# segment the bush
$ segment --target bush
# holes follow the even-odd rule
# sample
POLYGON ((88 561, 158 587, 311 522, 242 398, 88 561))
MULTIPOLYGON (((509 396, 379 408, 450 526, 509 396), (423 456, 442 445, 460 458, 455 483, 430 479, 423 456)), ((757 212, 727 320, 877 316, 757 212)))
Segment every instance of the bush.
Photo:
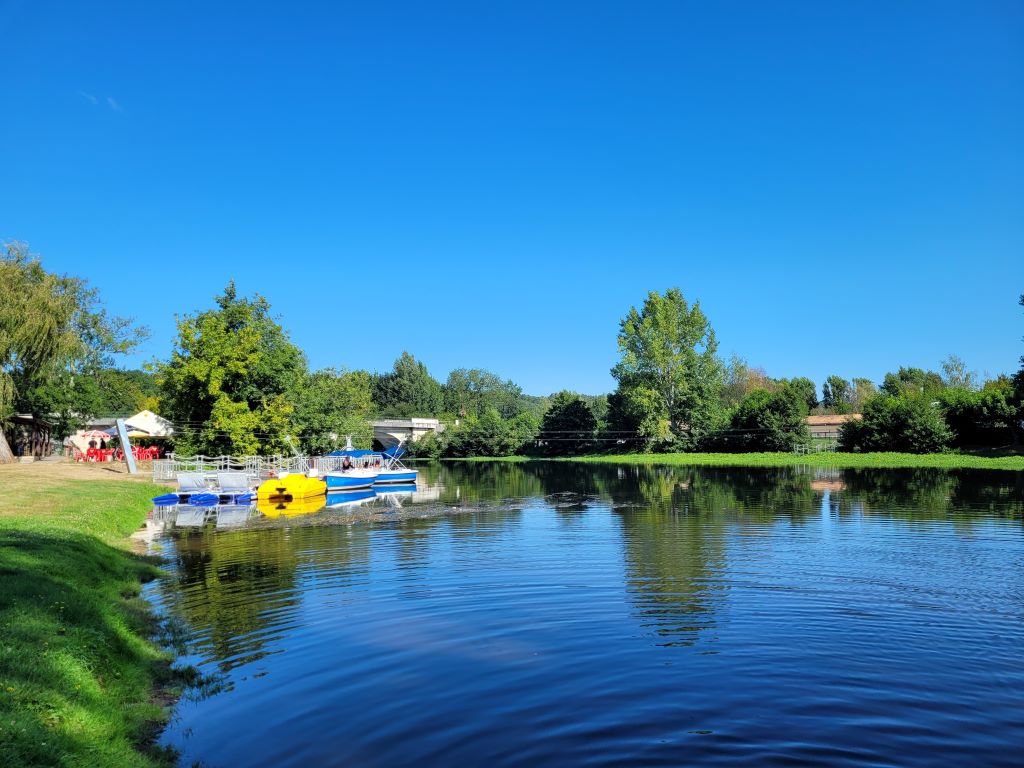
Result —
POLYGON ((489 407, 479 417, 469 416, 457 427, 450 428, 444 432, 445 447, 443 455, 451 457, 468 457, 473 456, 490 457, 510 455, 523 452, 535 439, 539 427, 536 417, 528 413, 523 413, 512 419, 503 419, 495 409, 489 407))
POLYGON ((706 442, 705 449, 732 452, 771 451, 792 451, 796 445, 810 441, 805 420, 807 412, 807 400, 799 390, 788 385, 784 385, 775 391, 754 390, 737 407, 730 419, 729 428, 714 435, 706 442))
POLYGON ((597 420, 591 408, 579 395, 566 391, 562 391, 553 396, 550 406, 544 416, 539 437, 544 453, 548 455, 578 455, 592 448, 597 424, 597 420))
POLYGON ((952 432, 952 444, 956 446, 995 446, 1009 444, 1013 439, 1011 426, 1016 415, 1016 408, 1012 405, 1013 393, 1011 381, 997 381, 983 390, 947 389, 940 394, 939 399, 946 421, 952 432))
POLYGON ((940 408, 927 397, 921 395, 903 394, 898 396, 880 395, 869 400, 864 406, 863 420, 846 422, 840 431, 839 444, 840 450, 852 452, 887 452, 928 453, 941 452, 947 448, 952 438, 952 434, 944 419, 940 408))

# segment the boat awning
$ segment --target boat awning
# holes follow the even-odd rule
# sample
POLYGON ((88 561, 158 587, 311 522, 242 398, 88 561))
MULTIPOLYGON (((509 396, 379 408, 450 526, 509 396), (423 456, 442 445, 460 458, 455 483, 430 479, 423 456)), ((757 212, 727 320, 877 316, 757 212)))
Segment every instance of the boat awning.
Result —
POLYGON ((406 454, 406 450, 397 444, 390 448, 383 451, 383 455, 388 458, 397 459, 406 454))
POLYGON ((325 455, 335 457, 344 456, 348 456, 353 458, 357 458, 372 455, 376 452, 369 450, 355 449, 353 450, 336 450, 325 455))

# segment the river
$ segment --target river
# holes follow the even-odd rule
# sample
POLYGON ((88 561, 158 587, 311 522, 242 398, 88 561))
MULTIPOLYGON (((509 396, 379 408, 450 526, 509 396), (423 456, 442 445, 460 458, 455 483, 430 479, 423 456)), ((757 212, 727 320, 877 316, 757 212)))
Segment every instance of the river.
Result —
POLYGON ((195 665, 211 682, 182 699, 161 742, 180 750, 182 766, 286 766, 847 765, 852 766, 1021 765, 1024 734, 1024 475, 1012 472, 641 467, 535 462, 524 464, 421 464, 419 490, 338 510, 184 527, 154 522, 151 546, 170 559, 169 578, 148 585, 146 596, 181 625, 187 648, 180 663, 195 665))

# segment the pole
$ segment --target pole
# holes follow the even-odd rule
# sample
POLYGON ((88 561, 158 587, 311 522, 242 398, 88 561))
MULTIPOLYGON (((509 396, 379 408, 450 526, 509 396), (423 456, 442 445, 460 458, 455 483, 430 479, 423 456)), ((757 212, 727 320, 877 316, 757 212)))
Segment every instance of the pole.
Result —
POLYGON ((137 469, 134 455, 132 451, 125 420, 120 418, 116 420, 116 426, 118 435, 125 458, 129 474, 137 474, 137 469))

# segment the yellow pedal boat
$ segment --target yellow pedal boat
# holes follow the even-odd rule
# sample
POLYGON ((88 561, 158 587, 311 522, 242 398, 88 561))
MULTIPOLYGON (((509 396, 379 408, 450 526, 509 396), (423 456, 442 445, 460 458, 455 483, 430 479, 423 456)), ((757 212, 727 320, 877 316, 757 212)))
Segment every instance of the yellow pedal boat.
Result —
POLYGON ((272 500, 281 500, 285 501, 303 499, 319 496, 324 496, 326 492, 326 483, 321 479, 298 473, 288 473, 281 477, 269 479, 258 487, 257 496, 257 501, 272 500))

